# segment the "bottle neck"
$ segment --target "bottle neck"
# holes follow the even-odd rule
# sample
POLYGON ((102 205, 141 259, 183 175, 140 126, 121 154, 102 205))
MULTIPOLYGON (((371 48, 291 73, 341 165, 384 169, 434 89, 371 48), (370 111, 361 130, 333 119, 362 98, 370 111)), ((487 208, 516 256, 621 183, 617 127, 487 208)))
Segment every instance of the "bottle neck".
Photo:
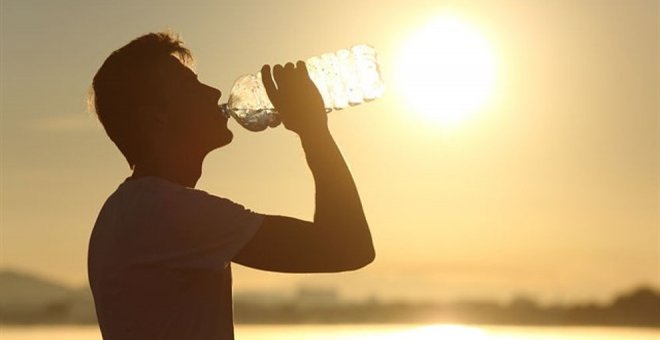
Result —
POLYGON ((221 113, 225 118, 229 119, 231 116, 229 111, 228 104, 226 103, 222 103, 224 104, 220 104, 219 107, 221 113))

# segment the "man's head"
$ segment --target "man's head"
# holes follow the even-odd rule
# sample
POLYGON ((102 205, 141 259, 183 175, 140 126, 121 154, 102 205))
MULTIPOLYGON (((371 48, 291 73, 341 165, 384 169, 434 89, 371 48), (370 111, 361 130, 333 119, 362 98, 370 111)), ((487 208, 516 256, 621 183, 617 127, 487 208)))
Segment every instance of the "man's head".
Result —
POLYGON ((227 120, 221 115, 217 105, 221 94, 218 90, 199 82, 196 75, 189 67, 192 61, 191 53, 174 34, 167 33, 151 33, 140 37, 112 53, 105 61, 94 77, 90 99, 100 120, 109 136, 126 158, 131 168, 138 164, 163 152, 180 152, 204 155, 215 148, 228 144, 232 138, 232 134, 227 128, 227 120))

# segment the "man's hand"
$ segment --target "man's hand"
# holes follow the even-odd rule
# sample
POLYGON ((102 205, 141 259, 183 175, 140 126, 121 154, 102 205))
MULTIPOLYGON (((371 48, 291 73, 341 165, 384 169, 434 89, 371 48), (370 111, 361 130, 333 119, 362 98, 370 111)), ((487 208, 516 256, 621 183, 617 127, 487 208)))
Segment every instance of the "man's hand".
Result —
POLYGON ((301 136, 327 131, 327 116, 322 98, 314 83, 310 79, 304 61, 298 61, 296 65, 288 63, 284 66, 274 65, 272 77, 269 65, 264 65, 261 70, 262 78, 266 92, 275 109, 279 114, 285 127, 301 136))

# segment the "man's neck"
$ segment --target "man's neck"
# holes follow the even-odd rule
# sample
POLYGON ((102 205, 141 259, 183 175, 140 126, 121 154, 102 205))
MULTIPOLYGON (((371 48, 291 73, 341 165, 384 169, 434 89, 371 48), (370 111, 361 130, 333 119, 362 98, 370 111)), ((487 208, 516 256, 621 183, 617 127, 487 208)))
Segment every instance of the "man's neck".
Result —
POLYGON ((202 164, 204 156, 199 156, 189 154, 179 157, 160 157, 135 165, 131 179, 149 176, 156 177, 187 187, 194 188, 202 173, 202 164))

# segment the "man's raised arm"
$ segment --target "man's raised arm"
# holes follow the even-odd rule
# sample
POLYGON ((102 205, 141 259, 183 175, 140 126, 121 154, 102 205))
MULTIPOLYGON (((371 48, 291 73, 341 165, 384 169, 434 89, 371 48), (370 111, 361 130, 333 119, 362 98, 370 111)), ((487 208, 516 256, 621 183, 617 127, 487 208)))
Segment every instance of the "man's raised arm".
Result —
POLYGON ((269 97, 275 108, 280 114, 284 126, 298 135, 314 178, 316 190, 316 208, 313 223, 283 216, 267 216, 259 230, 233 260, 237 263, 260 269, 287 272, 334 272, 358 269, 372 262, 375 256, 372 240, 357 190, 350 172, 327 126, 327 117, 321 96, 309 77, 304 63, 299 61, 296 66, 290 63, 285 66, 275 65, 272 76, 268 64, 262 68, 262 78, 269 97))

